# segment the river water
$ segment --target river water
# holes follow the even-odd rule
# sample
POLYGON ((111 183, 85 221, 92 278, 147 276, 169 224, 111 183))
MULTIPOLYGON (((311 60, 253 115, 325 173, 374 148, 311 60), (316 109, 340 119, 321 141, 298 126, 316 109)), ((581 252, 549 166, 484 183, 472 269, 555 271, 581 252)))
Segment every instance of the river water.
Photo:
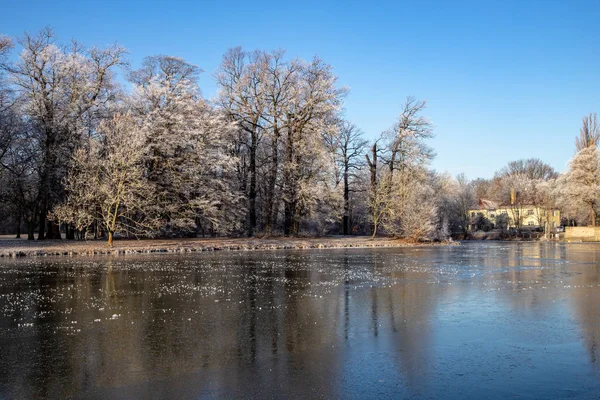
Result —
POLYGON ((284 251, 224 252, 178 256, 33 258, 0 263, 0 398, 125 398, 359 398, 565 398, 600 399, 600 244, 469 242, 460 246, 374 249, 331 249, 284 251))

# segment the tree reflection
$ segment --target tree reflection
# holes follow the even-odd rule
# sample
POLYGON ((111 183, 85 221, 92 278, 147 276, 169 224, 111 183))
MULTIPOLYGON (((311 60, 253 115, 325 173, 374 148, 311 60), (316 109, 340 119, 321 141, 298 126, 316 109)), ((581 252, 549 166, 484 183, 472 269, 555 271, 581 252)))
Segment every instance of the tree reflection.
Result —
POLYGON ((598 248, 587 246, 539 244, 470 246, 463 249, 417 249, 308 251, 229 253, 184 257, 103 258, 34 262, 24 268, 7 266, 1 271, 0 292, 0 397, 17 398, 54 397, 131 397, 258 397, 297 394, 331 397, 344 397, 394 383, 396 392, 406 396, 425 395, 424 388, 440 383, 433 378, 440 356, 439 340, 446 340, 439 321, 453 304, 481 311, 473 301, 486 300, 507 316, 533 314, 532 324, 538 316, 556 312, 561 296, 571 305, 592 364, 599 365, 600 314, 596 311, 600 300, 600 272, 598 248))
POLYGON ((592 252, 589 246, 575 244, 566 248, 567 259, 581 263, 577 269, 579 273, 573 277, 573 286, 571 301, 572 306, 575 311, 589 356, 591 363, 598 369, 600 369, 600 350, 599 346, 600 336, 600 314, 597 307, 600 303, 600 260, 599 249, 594 246, 592 252))

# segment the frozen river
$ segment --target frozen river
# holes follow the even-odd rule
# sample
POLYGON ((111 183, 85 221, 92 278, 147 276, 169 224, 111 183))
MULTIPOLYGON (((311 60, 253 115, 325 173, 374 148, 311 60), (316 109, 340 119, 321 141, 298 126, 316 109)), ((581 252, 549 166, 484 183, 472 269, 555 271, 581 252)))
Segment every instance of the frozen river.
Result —
POLYGON ((469 242, 461 246, 405 248, 229 252, 175 256, 40 258, 1 261, 0 268, 0 399, 45 398, 282 398, 565 398, 600 399, 600 244, 469 242))

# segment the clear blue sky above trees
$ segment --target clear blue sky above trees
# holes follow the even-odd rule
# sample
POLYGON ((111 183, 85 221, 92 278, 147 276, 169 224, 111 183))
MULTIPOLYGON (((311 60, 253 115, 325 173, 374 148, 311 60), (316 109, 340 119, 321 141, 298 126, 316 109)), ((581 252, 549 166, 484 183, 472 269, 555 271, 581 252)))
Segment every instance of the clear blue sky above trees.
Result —
POLYGON ((600 111, 599 46, 600 1, 413 1, 409 2, 323 1, 282 2, 268 1, 172 1, 168 2, 132 1, 19 1, 1 0, 0 33, 16 36, 48 26, 54 27, 61 43, 74 38, 88 45, 106 45, 116 41, 127 48, 132 66, 138 67, 143 57, 156 54, 176 55, 196 64, 206 71, 201 77, 200 85, 207 97, 213 97, 217 90, 212 75, 227 48, 240 45, 247 49, 287 49, 288 56, 308 59, 317 54, 334 67, 340 83, 352 89, 346 101, 346 117, 364 130, 368 138, 373 139, 393 123, 407 94, 429 102, 426 114, 433 120, 437 137, 430 143, 439 154, 433 165, 435 169, 456 174, 464 171, 469 178, 488 177, 512 159, 538 157, 562 172, 574 152, 574 138, 578 133, 581 117, 592 111, 600 111))

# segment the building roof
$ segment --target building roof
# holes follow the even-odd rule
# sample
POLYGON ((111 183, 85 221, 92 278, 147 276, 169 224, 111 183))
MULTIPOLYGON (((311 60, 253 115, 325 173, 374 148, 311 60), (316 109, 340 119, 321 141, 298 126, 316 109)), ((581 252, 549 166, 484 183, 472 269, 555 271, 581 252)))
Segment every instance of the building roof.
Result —
POLYGON ((498 203, 488 199, 479 198, 478 205, 476 209, 483 210, 494 210, 500 207, 498 203))
MULTIPOLYGON (((513 205, 505 203, 501 204, 492 200, 480 198, 477 205, 470 209, 470 211, 481 210, 493 211, 498 209, 502 209, 521 208, 519 209, 528 208, 544 208, 540 206, 532 204, 523 204, 513 205)), ((554 208, 550 208, 551 211, 555 211, 559 209, 554 208)))

